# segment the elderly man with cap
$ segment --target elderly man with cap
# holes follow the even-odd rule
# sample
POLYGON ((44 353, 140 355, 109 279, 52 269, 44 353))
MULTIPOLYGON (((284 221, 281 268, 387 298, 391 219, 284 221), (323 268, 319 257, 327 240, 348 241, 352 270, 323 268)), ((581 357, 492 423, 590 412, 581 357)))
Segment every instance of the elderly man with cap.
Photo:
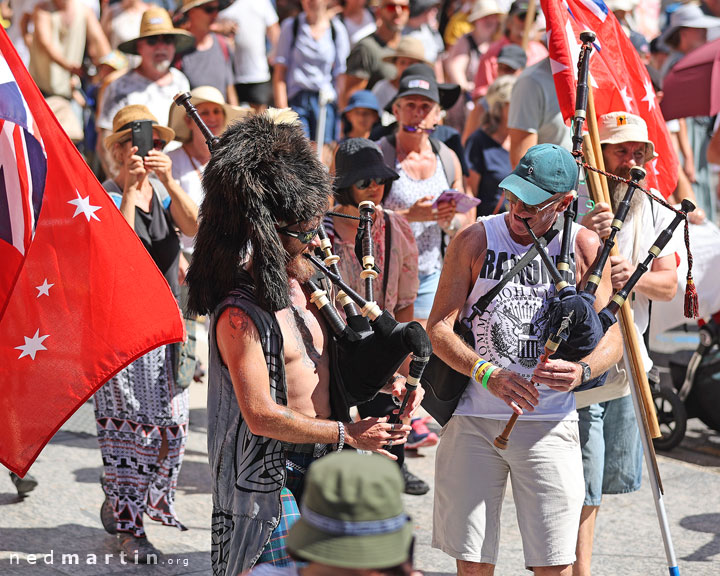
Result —
POLYGON ((402 480, 396 468, 390 462, 374 455, 367 456, 354 453, 332 454, 315 464, 310 470, 301 509, 302 517, 291 529, 288 535, 288 550, 293 558, 306 564, 301 568, 294 566, 283 568, 262 565, 248 572, 254 576, 421 576, 421 572, 412 571, 412 556, 413 540, 411 520, 403 510, 402 495, 402 480))
POLYGON ((170 66, 176 56, 193 48, 195 40, 188 32, 175 28, 167 11, 157 7, 151 7, 143 13, 138 37, 122 43, 119 47, 122 52, 141 56, 140 64, 133 70, 111 82, 106 88, 97 122, 100 137, 98 142, 102 142, 104 137, 112 128, 112 120, 119 109, 131 104, 146 105, 161 124, 167 124, 173 97, 179 92, 186 92, 191 88, 185 74, 170 66))
POLYGON ((234 76, 232 56, 232 49, 225 37, 211 30, 217 19, 221 4, 221 0, 183 0, 182 5, 179 11, 185 22, 184 26, 195 39, 195 48, 175 58, 174 66, 185 74, 192 88, 199 86, 213 86, 221 92, 225 100, 232 105, 237 105, 238 101, 234 84, 234 76))
MULTIPOLYGON (((592 549, 595 522, 603 494, 620 494, 638 490, 641 482, 642 468, 642 448, 627 376, 621 363, 609 369, 608 380, 604 386, 575 394, 580 419, 579 424, 586 491, 578 539, 577 560, 573 570, 574 576, 590 576, 592 549)), ((633 195, 630 210, 615 241, 620 254, 610 257, 612 286, 615 291, 623 286, 647 252, 660 232, 667 227, 673 215, 637 190, 633 195)), ((605 169, 610 173, 628 179, 631 167, 644 165, 656 157, 644 120, 638 116, 623 112, 613 112, 599 117, 599 130, 605 169)), ((650 270, 641 277, 634 289, 630 302, 645 370, 652 369, 652 362, 645 347, 643 336, 650 322, 650 301, 669 301, 674 297, 677 287, 676 245, 672 240, 653 261, 650 270)), ((615 210, 627 191, 628 185, 609 179, 612 206, 600 203, 582 219, 582 224, 605 238, 609 233, 615 210)))
MULTIPOLYGON (((427 328, 436 354, 453 368, 469 377, 469 383, 442 435, 436 458, 433 545, 457 559, 459 576, 493 574, 499 551, 500 515, 508 474, 512 475, 512 485, 526 564, 537 575, 569 575, 575 558, 576 532, 584 493, 577 416, 572 390, 587 380, 583 364, 556 359, 538 362, 544 345, 540 339, 546 324, 547 301, 556 291, 537 255, 531 266, 508 279, 499 295, 479 314, 470 316, 470 310, 533 245, 526 226, 547 239, 547 251, 551 257, 559 255, 562 232, 555 234, 555 223, 572 200, 578 167, 571 153, 552 144, 531 147, 516 169, 500 183, 510 204, 508 213, 484 218, 459 233, 450 245, 427 328), (506 450, 497 450, 492 443, 513 413, 520 415, 506 450), (464 324, 475 336, 472 348, 452 329, 456 320, 464 324)), ((586 277, 601 246, 596 234, 574 223, 571 231, 572 269, 576 278, 586 277)), ((611 327, 593 352, 582 359, 594 375, 600 375, 621 358, 621 341, 618 327, 611 327)), ((598 307, 610 297, 610 278, 606 275, 598 290, 598 307)))
MULTIPOLYGON (((316 271, 304 256, 319 246, 316 236, 331 195, 331 178, 310 145, 294 112, 269 110, 236 123, 225 131, 202 176, 206 194, 188 278, 190 313, 210 314, 208 385, 208 448, 213 481, 212 562, 214 575, 235 575, 261 562, 283 566, 290 562, 285 546, 287 530, 299 514, 297 505, 302 495, 305 472, 318 457, 348 445, 389 455, 383 446, 405 442, 410 426, 388 423, 386 418, 367 418, 351 423, 336 365, 331 362, 332 337, 317 307, 311 303, 308 281, 316 271)), ((416 408, 422 394, 412 394, 405 418, 416 408)))

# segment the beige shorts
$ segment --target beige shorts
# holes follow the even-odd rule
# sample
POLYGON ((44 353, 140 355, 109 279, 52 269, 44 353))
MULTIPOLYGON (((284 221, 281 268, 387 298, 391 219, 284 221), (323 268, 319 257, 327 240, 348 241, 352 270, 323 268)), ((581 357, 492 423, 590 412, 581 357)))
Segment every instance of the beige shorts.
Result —
POLYGON ((527 567, 568 565, 575 561, 575 550, 581 510, 585 492, 577 421, 518 421, 505 451, 494 448, 493 441, 502 431, 507 422, 469 416, 453 416, 444 429, 436 457, 433 538, 432 545, 457 559, 472 562, 496 564, 500 537, 500 517, 508 476, 512 478, 512 489, 527 567))

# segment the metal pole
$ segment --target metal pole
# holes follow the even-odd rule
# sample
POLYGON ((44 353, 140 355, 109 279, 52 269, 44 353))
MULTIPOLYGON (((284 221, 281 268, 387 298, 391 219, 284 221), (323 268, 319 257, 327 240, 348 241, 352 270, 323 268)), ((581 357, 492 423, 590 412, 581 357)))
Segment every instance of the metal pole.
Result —
MULTIPOLYGON (((647 434, 647 428, 643 424, 645 414, 641 406, 636 387, 631 384, 630 389, 636 417, 638 424, 649 479, 653 495, 656 511, 664 546, 670 576, 679 576, 680 574, 672 542, 669 525, 663 499, 663 491, 660 484, 659 473, 655 456, 654 448, 647 434)), ((631 372, 628 350, 624 343, 624 353, 623 357, 626 373, 630 378, 631 372)))

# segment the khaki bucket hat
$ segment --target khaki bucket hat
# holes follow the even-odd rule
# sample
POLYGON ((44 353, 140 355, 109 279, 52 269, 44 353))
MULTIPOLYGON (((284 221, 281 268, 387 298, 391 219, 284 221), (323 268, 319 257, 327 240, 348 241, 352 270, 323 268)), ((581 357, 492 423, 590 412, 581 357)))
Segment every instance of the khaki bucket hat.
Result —
POLYGON ((158 7, 151 7, 144 12, 141 19, 140 30, 138 37, 124 42, 119 45, 118 49, 128 54, 138 55, 137 48, 137 41, 143 39, 155 36, 162 36, 171 35, 175 37, 175 42, 176 54, 182 54, 192 49, 195 45, 195 39, 189 32, 174 27, 170 15, 165 9, 158 7))
POLYGON ((113 133, 105 138, 104 145, 108 149, 116 142, 121 140, 130 134, 132 123, 136 121, 148 120, 152 122, 154 131, 156 129, 160 137, 168 142, 174 139, 176 133, 170 128, 165 126, 159 125, 157 119, 145 105, 128 105, 117 112, 113 119, 113 133))
POLYGON ((383 61, 394 63, 396 59, 402 57, 416 60, 425 64, 432 65, 426 60, 425 49, 421 40, 415 37, 406 35, 401 37, 396 49, 391 53, 384 57, 383 61))
MULTIPOLYGON (((199 86, 190 91, 191 97, 190 101, 195 107, 202 103, 208 102, 220 105, 225 110, 225 124, 223 125, 222 132, 232 123, 253 113, 253 109, 246 107, 238 107, 227 104, 222 94, 217 88, 210 86, 199 86)), ((175 133, 175 140, 182 142, 187 142, 191 136, 190 130, 184 119, 187 116, 184 107, 178 105, 173 102, 171 106, 169 117, 169 126, 175 133)))
POLYGON ((603 115, 599 118, 598 127, 601 144, 617 144, 627 142, 642 142, 646 144, 644 162, 648 162, 658 156, 654 150, 654 145, 649 139, 647 126, 644 120, 639 116, 625 112, 613 112, 603 115))

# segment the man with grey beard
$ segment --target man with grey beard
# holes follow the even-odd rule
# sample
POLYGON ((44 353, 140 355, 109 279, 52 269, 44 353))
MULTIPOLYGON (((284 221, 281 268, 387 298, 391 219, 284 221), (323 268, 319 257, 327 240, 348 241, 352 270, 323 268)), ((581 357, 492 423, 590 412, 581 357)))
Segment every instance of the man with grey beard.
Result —
POLYGON ((103 167, 107 173, 113 172, 107 161, 107 153, 102 143, 112 130, 112 119, 121 108, 131 104, 146 105, 161 125, 168 125, 170 108, 174 97, 178 92, 186 92, 191 89, 185 74, 170 66, 177 54, 182 54, 192 49, 196 45, 192 35, 185 31, 174 27, 167 11, 158 7, 151 7, 143 13, 138 37, 120 44, 117 49, 129 54, 139 55, 142 59, 136 68, 111 82, 107 87, 100 103, 100 112, 97 122, 99 136, 97 152, 103 160, 103 167))
MULTIPOLYGON (((642 469, 642 448, 627 376, 622 362, 609 370, 607 382, 604 386, 575 394, 579 417, 579 427, 586 492, 582 511, 573 576, 590 576, 594 527, 602 495, 631 492, 639 489, 642 469)), ((646 197, 644 193, 637 191, 633 194, 629 214, 615 240, 620 255, 610 256, 612 288, 615 292, 626 283, 660 232, 673 218, 669 211, 646 197)), ((602 116, 598 119, 604 164, 607 172, 628 179, 632 167, 644 165, 656 156, 653 143, 649 141, 647 127, 642 117, 624 112, 614 112, 602 116)), ((650 270, 641 277, 628 301, 633 309, 635 325, 646 372, 652 367, 642 336, 649 325, 651 300, 670 301, 677 289, 675 246, 672 240, 653 262, 650 270)), ((627 190, 627 184, 609 180, 612 207, 600 202, 582 220, 582 224, 606 238, 609 234, 615 211, 627 190)))

